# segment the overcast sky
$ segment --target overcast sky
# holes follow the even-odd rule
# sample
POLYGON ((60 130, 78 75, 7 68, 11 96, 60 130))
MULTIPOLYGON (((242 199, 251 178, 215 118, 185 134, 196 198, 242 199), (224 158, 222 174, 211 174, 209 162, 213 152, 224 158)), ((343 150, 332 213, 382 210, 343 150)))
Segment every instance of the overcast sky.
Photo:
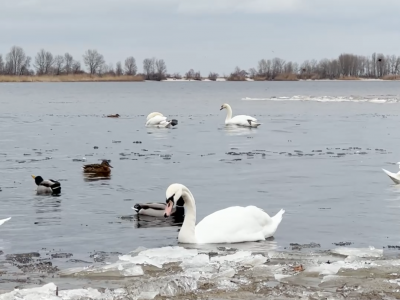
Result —
POLYGON ((41 47, 55 54, 71 53, 75 59, 82 60, 82 54, 88 49, 96 49, 103 54, 108 63, 114 63, 131 55, 135 57, 141 72, 143 59, 150 57, 163 58, 166 62, 169 73, 178 72, 182 74, 191 68, 199 70, 205 75, 212 71, 222 74, 231 72, 236 65, 244 69, 256 67, 258 59, 278 57, 298 62, 309 59, 333 58, 344 52, 365 55, 375 52, 400 55, 400 0, 195 0, 0 0, 0 53, 6 54, 11 46, 16 45, 23 47, 29 56, 34 57, 41 47))

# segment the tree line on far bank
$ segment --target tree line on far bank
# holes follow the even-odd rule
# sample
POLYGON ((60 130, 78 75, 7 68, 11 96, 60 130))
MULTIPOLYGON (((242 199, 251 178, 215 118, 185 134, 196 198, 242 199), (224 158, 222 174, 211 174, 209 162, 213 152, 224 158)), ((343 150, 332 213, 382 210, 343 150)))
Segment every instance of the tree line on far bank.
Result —
MULTIPOLYGON (((95 76, 136 76, 146 80, 154 80, 159 81, 168 78, 177 79, 200 80, 207 78, 213 81, 220 77, 218 73, 211 72, 205 77, 198 71, 191 69, 182 76, 178 73, 169 74, 164 59, 148 58, 144 59, 141 73, 138 73, 135 57, 131 56, 126 58, 123 62, 119 61, 115 64, 107 64, 102 54, 93 49, 87 50, 82 57, 84 68, 79 59, 75 59, 71 54, 55 55, 43 49, 38 52, 33 59, 20 47, 14 45, 4 57, 0 53, 0 75, 28 76, 39 75, 50 75, 54 76, 76 74, 87 74, 95 76)), ((232 81, 243 81, 249 78, 255 80, 288 80, 311 79, 348 79, 367 78, 400 79, 400 56, 373 53, 370 57, 343 53, 336 59, 307 60, 300 64, 278 58, 258 60, 257 67, 246 70, 236 67, 232 73, 220 76, 232 81)))

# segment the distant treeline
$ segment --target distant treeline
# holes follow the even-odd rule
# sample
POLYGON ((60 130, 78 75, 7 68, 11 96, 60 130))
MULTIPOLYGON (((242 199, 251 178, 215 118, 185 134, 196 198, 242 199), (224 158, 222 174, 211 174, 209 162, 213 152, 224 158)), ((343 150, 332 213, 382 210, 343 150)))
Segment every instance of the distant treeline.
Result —
POLYGON ((80 60, 74 58, 71 54, 55 55, 43 49, 38 52, 33 59, 20 47, 14 45, 4 57, 0 53, 0 75, 22 76, 45 75, 55 76, 75 74, 86 74, 99 77, 126 76, 142 80, 163 80, 167 78, 195 80, 201 80, 207 78, 214 81, 221 77, 234 81, 242 81, 250 79, 257 80, 288 80, 311 79, 350 79, 367 78, 400 79, 400 57, 373 53, 370 57, 350 54, 342 54, 336 59, 306 60, 301 64, 276 58, 266 60, 261 58, 256 67, 245 71, 237 66, 231 74, 219 76, 219 73, 211 72, 205 76, 191 69, 182 76, 178 73, 168 74, 166 64, 163 59, 147 58, 143 61, 143 72, 139 74, 134 56, 127 57, 123 62, 119 61, 115 64, 107 64, 102 54, 95 50, 87 50, 82 57, 85 68, 84 70, 80 60))

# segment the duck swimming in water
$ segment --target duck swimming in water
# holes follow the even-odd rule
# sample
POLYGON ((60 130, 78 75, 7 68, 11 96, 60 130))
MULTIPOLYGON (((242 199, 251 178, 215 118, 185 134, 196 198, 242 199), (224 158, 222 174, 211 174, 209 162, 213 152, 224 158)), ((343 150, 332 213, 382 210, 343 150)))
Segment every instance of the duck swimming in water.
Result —
MULTIPOLYGON (((164 213, 167 206, 167 204, 165 203, 139 203, 141 204, 136 204, 131 208, 135 210, 137 214, 158 217, 164 217, 164 213)), ((184 216, 184 206, 183 208, 184 203, 183 198, 180 198, 172 209, 171 214, 171 216, 182 217, 184 216)))
POLYGON ((57 195, 61 193, 61 184, 57 181, 51 179, 45 180, 40 176, 37 176, 31 175, 33 179, 34 179, 37 186, 37 194, 48 194, 57 195))
POLYGON ((108 118, 117 118, 121 116, 118 114, 110 114, 112 115, 107 115, 108 118))
POLYGON ((109 163, 107 160, 103 160, 101 164, 88 164, 83 166, 83 171, 84 173, 99 174, 110 174, 111 170, 110 168, 113 168, 109 163))

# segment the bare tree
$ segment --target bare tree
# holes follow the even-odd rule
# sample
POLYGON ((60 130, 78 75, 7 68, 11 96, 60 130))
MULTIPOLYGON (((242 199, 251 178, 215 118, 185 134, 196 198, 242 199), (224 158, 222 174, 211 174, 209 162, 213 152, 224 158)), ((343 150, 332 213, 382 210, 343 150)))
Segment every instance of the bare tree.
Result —
POLYGON ((208 79, 212 81, 216 81, 218 77, 218 74, 216 73, 210 72, 208 76, 208 79))
POLYGON ((123 75, 123 71, 121 62, 119 62, 121 61, 117 62, 115 70, 116 75, 119 76, 123 75))
POLYGON ((56 75, 60 75, 62 73, 64 66, 65 60, 63 56, 59 55, 57 55, 54 59, 54 68, 53 66, 54 74, 56 75))
POLYGON ((171 78, 176 79, 182 79, 182 75, 181 77, 180 73, 175 73, 171 75, 171 78))
POLYGON ((130 56, 125 61, 125 74, 128 75, 136 75, 137 71, 136 61, 135 61, 134 57, 130 56))
POLYGON ((2 55, 0 53, 0 75, 4 74, 5 68, 5 66, 2 55))
POLYGON ((43 49, 41 49, 37 54, 35 58, 35 62, 34 66, 36 69, 36 73, 39 75, 49 74, 49 73, 54 62, 53 55, 49 52, 48 52, 43 49))
POLYGON ((29 56, 27 56, 21 67, 20 75, 33 75, 33 71, 30 70, 31 57, 29 56))
POLYGON ((89 50, 91 49, 87 50, 85 54, 83 55, 84 63, 89 69, 90 74, 95 74, 99 72, 105 63, 104 57, 95 50, 89 50))
POLYGON ((67 75, 71 73, 72 72, 73 56, 68 53, 65 53, 64 58, 64 60, 65 64, 64 69, 67 75))
POLYGON ((10 50, 10 51, 6 56, 6 65, 7 73, 11 75, 21 75, 21 71, 22 71, 25 64, 26 64, 26 60, 27 58, 24 51, 21 47, 15 46, 13 46, 10 50))
POLYGON ((190 69, 189 71, 185 73, 185 78, 188 80, 194 79, 195 73, 193 69, 190 69))
POLYGON ((143 61, 143 70, 145 75, 145 79, 149 80, 153 80, 155 76, 155 67, 156 59, 154 58, 148 59, 148 58, 143 61))
POLYGON ((257 70, 254 68, 250 68, 249 71, 249 76, 252 80, 253 79, 255 78, 257 74, 257 70))
POLYGON ((78 61, 73 61, 72 63, 71 70, 73 74, 80 74, 84 72, 81 69, 81 63, 78 61))
POLYGON ((164 60, 162 59, 158 60, 156 60, 156 65, 155 63, 156 68, 157 76, 158 77, 155 79, 160 81, 166 78, 167 68, 164 60))

